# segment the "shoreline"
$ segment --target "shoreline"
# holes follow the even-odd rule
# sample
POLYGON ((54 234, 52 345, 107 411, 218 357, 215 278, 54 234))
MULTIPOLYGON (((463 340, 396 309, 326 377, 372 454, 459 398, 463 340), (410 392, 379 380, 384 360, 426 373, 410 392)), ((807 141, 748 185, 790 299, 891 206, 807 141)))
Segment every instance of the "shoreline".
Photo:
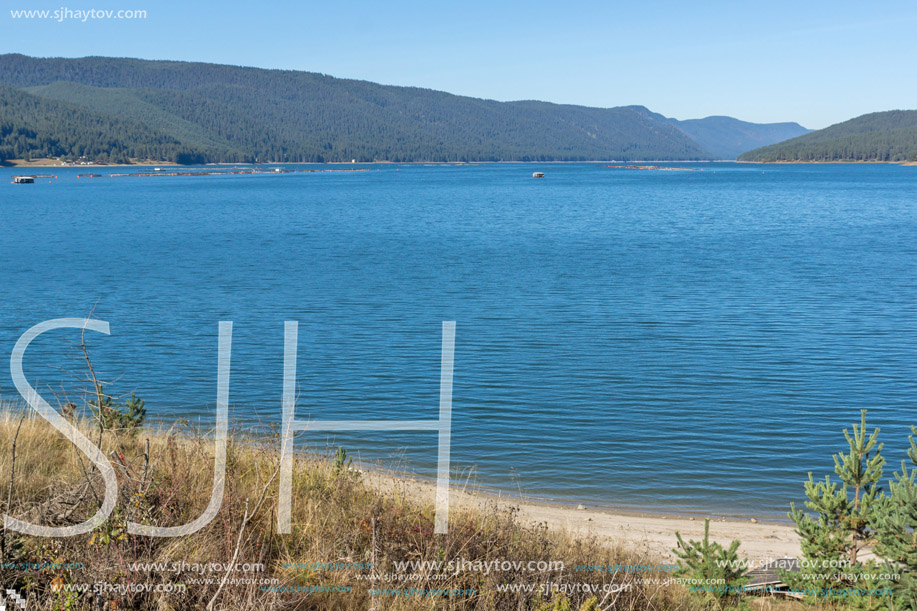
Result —
POLYGON ((803 160, 789 161, 780 160, 774 161, 759 161, 733 160, 734 163, 747 164, 770 165, 917 165, 917 162, 911 161, 889 161, 867 160, 858 161, 854 160, 815 161, 801 161, 803 160))
MULTIPOLYGON (((450 482, 450 510, 467 509, 486 514, 495 507, 504 510, 515 510, 520 520, 530 526, 545 525, 552 531, 565 532, 577 538, 594 538, 612 547, 622 547, 647 557, 673 561, 677 559, 672 551, 676 544, 676 530, 687 540, 703 538, 705 517, 710 517, 711 539, 728 547, 733 538, 741 541, 739 554, 757 566, 774 559, 801 557, 799 538, 790 522, 780 522, 764 518, 728 516, 698 512, 694 515, 587 505, 573 499, 547 499, 490 489, 468 480, 463 481, 453 478, 450 482)), ((381 494, 395 494, 422 506, 432 506, 436 493, 436 480, 376 464, 371 461, 355 461, 351 467, 369 489, 381 494)), ((160 423, 149 423, 141 435, 155 440, 170 437, 190 439, 187 434, 160 423)), ((293 456, 310 461, 333 461, 331 457, 322 453, 299 450, 293 456)), ((8 404, 0 404, 0 422, 14 414, 14 408, 8 404)), ((254 439, 235 437, 235 442, 249 445, 254 439)), ((38 422, 42 419, 32 413, 26 420, 38 422)))
POLYGON ((88 165, 65 164, 52 160, 41 160, 32 162, 10 159, 0 165, 0 168, 14 169, 31 168, 50 168, 101 169, 107 168, 168 166, 170 168, 229 167, 236 166, 278 166, 301 165, 345 165, 349 166, 372 165, 468 165, 491 164, 584 164, 622 163, 635 164, 663 163, 682 164, 717 163, 731 163, 736 160, 592 160, 570 161, 559 160, 547 161, 525 161, 517 160, 483 161, 400 161, 378 160, 362 162, 337 161, 331 162, 266 162, 262 163, 222 162, 183 165, 165 161, 148 161, 118 164, 94 164, 88 165))
MULTIPOLYGON (((517 510, 520 519, 532 525, 545 524, 551 529, 567 532, 578 537, 595 537, 610 544, 623 546, 645 555, 667 560, 675 560, 676 530, 686 539, 703 539, 704 517, 585 506, 574 501, 552 501, 505 495, 498 491, 489 491, 473 486, 471 491, 453 481, 450 487, 451 508, 465 508, 483 511, 490 507, 517 510)), ((741 541, 739 555, 758 565, 778 558, 801 557, 799 538, 791 524, 752 518, 745 519, 711 516, 711 539, 727 546, 734 538, 741 541)), ((361 465, 360 470, 368 485, 379 492, 398 490, 404 495, 419 501, 431 502, 435 497, 435 483, 407 473, 375 469, 371 466, 361 465)))
POLYGON ((110 168, 168 166, 172 168, 221 167, 242 166, 334 165, 358 166, 363 165, 454 165, 503 164, 528 164, 532 165, 620 163, 637 164, 701 164, 724 163, 771 165, 888 165, 917 166, 917 161, 762 161, 728 160, 635 160, 527 161, 507 160, 491 161, 398 161, 378 160, 354 163, 347 161, 319 162, 263 162, 256 163, 234 162, 223 162, 183 165, 167 161, 146 160, 131 163, 113 164, 94 164, 88 165, 64 164, 56 160, 44 159, 31 162, 19 159, 9 159, 0 164, 0 169, 49 168, 71 168, 88 170, 110 168))
MULTIPOLYGON (((376 608, 387 590, 398 596, 397 609, 431 609, 427 592, 437 592, 450 608, 469 600, 469 608, 542 608, 547 594, 559 591, 551 600, 572 609, 595 608, 596 592, 624 598, 624 607, 642 611, 659 606, 688 609, 689 593, 670 578, 675 565, 658 552, 675 544, 667 531, 664 546, 656 547, 594 535, 553 522, 550 528, 531 510, 466 496, 460 483, 453 487, 449 531, 436 534, 433 487, 379 473, 366 473, 344 464, 339 453, 323 458, 297 451, 287 493, 278 478, 282 465, 274 439, 258 439, 233 432, 222 478, 215 476, 210 460, 214 440, 209 431, 175 429, 165 432, 129 426, 123 431, 99 430, 91 420, 72 419, 75 429, 93 437, 100 456, 109 456, 115 486, 114 504, 125 512, 102 518, 109 526, 75 533, 52 533, 55 565, 50 571, 45 533, 18 535, 16 551, 0 573, 7 584, 29 582, 41 609, 60 603, 61 583, 162 584, 163 589, 105 589, 101 599, 119 597, 132 608, 201 609, 219 599, 216 608, 241 609, 289 606, 279 593, 306 594, 316 608, 376 608), (142 526, 188 525, 200 515, 204 523, 187 533, 123 532, 123 521, 133 518, 142 526), (229 583, 228 579, 235 570, 246 573, 229 583)), ((112 491, 102 470, 89 473, 68 442, 48 443, 56 430, 41 418, 9 413, 0 417, 0 468, 11 474, 8 512, 38 524, 71 525, 94 513, 112 491)))

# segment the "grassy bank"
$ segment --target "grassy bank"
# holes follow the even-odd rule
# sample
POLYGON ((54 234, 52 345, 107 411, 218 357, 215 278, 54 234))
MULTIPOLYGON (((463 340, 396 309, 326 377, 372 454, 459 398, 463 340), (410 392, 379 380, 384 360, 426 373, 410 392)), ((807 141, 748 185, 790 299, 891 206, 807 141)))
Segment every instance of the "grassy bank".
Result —
MULTIPOLYGON (((100 446, 115 466, 119 487, 118 503, 110 519, 93 533, 66 538, 41 538, 6 532, 0 582, 28 599, 29 609, 240 609, 474 609, 607 608, 637 610, 695 608, 679 586, 640 584, 643 578, 670 575, 575 571, 575 565, 649 564, 657 562, 587 537, 570 535, 523 523, 511 508, 453 509, 448 535, 433 535, 432 498, 413 498, 401 489, 381 490, 342 461, 298 456, 293 478, 292 534, 276 534, 278 443, 276 439, 249 439, 238 433, 229 442, 225 492, 221 510, 209 525, 188 537, 154 538, 126 534, 126 521, 166 526, 189 523, 206 508, 213 482, 213 442, 194 430, 174 430, 123 434, 106 430, 100 446), (505 570, 441 570, 398 567, 396 563, 463 561, 487 563, 507 561, 516 565, 505 570), (539 591, 542 583, 572 586, 588 583, 599 587, 596 595, 580 591, 544 596, 539 591), (414 595, 373 594, 372 589, 414 589, 414 595), (211 563, 233 563, 240 571, 215 570, 211 563), (160 585, 173 591, 140 591, 160 585), (451 596, 436 594, 445 590, 458 591, 451 596), (86 583, 91 591, 75 592, 86 583)), ((35 523, 58 526, 78 523, 94 515, 104 494, 103 479, 76 447, 38 417, 21 419, 8 414, 0 421, 0 497, 12 516, 35 523), (10 476, 15 453, 15 474, 10 476)), ((84 424, 83 428, 96 442, 99 432, 84 424)))

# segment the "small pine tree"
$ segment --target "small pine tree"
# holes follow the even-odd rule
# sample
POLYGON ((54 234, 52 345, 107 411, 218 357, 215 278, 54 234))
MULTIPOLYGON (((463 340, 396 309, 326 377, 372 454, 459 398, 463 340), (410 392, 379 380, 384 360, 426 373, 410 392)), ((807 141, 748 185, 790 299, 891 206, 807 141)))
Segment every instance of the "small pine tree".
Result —
POLYGON ((683 563, 675 574, 690 579, 698 597, 721 608, 724 604, 736 602, 742 592, 742 588, 748 583, 746 564, 739 558, 738 551, 741 541, 733 540, 728 548, 709 540, 710 520, 705 519, 704 539, 700 542, 692 540, 685 542, 680 533, 676 531, 679 547, 673 551, 683 563))
POLYGON ((915 438, 917 427, 911 426, 909 457, 915 468, 908 469, 906 462, 902 460, 901 471, 895 474, 895 480, 890 482, 888 496, 876 514, 875 523, 877 544, 875 550, 877 554, 888 562, 888 572, 901 574, 900 582, 892 585, 897 608, 917 611, 917 442, 915 438))
POLYGON ((138 432, 144 421, 146 416, 145 401, 131 393, 130 399, 126 401, 124 405, 115 405, 111 397, 107 395, 102 395, 101 405, 98 400, 89 402, 93 409, 98 411, 100 423, 104 430, 112 430, 133 435, 138 432))
POLYGON ((839 453, 834 456, 835 472, 841 484, 833 482, 829 474, 824 481, 816 483, 811 473, 805 485, 806 506, 815 513, 814 517, 792 504, 789 516, 796 525, 805 562, 799 572, 783 572, 782 578, 791 588, 810 591, 830 588, 836 590, 874 582, 873 574, 877 571, 874 563, 861 563, 859 554, 873 543, 874 533, 871 527, 878 507, 884 503, 884 497, 879 485, 885 460, 881 455, 882 445, 877 442, 879 431, 877 427, 868 437, 866 430, 866 410, 861 410, 861 423, 852 425, 853 433, 843 431, 849 447, 849 453, 839 453))
POLYGON ((146 416, 145 401, 132 393, 130 399, 125 403, 124 410, 121 415, 121 426, 127 429, 132 433, 137 431, 142 425, 146 416))
POLYGON ((334 462, 334 468, 336 472, 342 472, 349 469, 352 463, 352 459, 349 458, 346 449, 339 446, 336 451, 334 462))

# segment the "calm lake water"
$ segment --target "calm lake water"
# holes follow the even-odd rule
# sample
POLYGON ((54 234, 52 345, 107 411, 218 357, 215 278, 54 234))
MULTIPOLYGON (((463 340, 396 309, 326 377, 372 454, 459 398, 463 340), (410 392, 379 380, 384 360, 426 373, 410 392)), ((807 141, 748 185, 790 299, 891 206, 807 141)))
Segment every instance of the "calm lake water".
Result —
MULTIPOLYGON (((917 417, 917 167, 849 165, 773 166, 701 163, 695 172, 628 171, 597 164, 495 164, 471 166, 374 166, 374 172, 164 178, 107 178, 76 179, 77 169, 53 169, 60 179, 28 186, 8 184, 13 169, 0 169, 0 351, 2 400, 16 400, 8 365, 13 344, 26 329, 48 318, 94 316, 111 322, 111 337, 90 336, 90 348, 115 393, 138 392, 154 420, 213 421, 219 320, 234 320, 230 417, 247 427, 267 427, 280 422, 284 320, 299 320, 299 417, 326 419, 436 418, 438 409, 441 320, 456 320, 452 466, 488 488, 615 507, 781 517, 810 469, 818 477, 832 469, 831 453, 845 448, 842 432, 867 407, 885 442, 891 471, 904 456, 908 427, 917 417)), ((301 445, 343 444, 354 456, 434 474, 436 435, 421 433, 299 434, 301 445)), ((57 331, 38 338, 26 356, 26 375, 45 394, 76 391, 61 367, 80 373, 73 332, 57 331)))

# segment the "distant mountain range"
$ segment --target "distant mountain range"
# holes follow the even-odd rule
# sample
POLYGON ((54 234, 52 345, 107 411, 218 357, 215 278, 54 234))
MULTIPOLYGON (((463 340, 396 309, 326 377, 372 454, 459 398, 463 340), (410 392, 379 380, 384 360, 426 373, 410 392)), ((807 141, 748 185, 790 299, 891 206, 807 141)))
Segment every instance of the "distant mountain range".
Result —
POLYGON ((910 160, 917 161, 917 110, 894 110, 868 114, 780 143, 746 152, 739 156, 740 161, 774 162, 779 161, 881 161, 885 162, 910 160))
POLYGON ((43 59, 8 53, 0 56, 0 159, 31 157, 87 158, 120 163, 129 159, 164 160, 180 163, 223 162, 423 161, 672 160, 734 159, 742 151, 801 135, 809 131, 795 123, 752 124, 725 116, 678 122, 638 106, 597 108, 533 101, 501 102, 466 97, 420 88, 388 86, 306 72, 258 69, 212 64, 96 57, 73 59, 43 59))
POLYGON ((800 136, 811 131, 794 122, 763 124, 750 123, 726 116, 712 116, 703 119, 683 120, 669 119, 696 142, 714 155, 717 160, 734 160, 743 152, 800 136))

